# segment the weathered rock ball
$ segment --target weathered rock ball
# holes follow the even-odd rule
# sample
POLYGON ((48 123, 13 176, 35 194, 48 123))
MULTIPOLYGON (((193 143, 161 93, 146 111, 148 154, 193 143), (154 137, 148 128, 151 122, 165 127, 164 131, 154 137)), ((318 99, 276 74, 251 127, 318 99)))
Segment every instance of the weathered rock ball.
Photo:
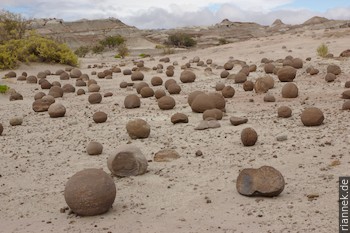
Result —
POLYGON ((324 120, 324 116, 322 111, 318 108, 314 107, 309 107, 304 110, 301 115, 301 120, 305 127, 306 126, 318 126, 322 124, 324 120))
POLYGON ((347 90, 342 93, 342 98, 345 99, 350 99, 350 90, 347 90))
POLYGON ((279 171, 272 167, 268 166, 264 166, 257 169, 250 168, 244 169, 240 172, 236 182, 236 187, 238 192, 243 195, 248 196, 255 196, 272 197, 277 196, 284 190, 285 182, 283 176, 279 171))
POLYGON ((2 124, 0 122, 0 137, 2 134, 4 129, 2 124))
POLYGON ((156 76, 152 78, 151 81, 151 85, 154 86, 159 86, 163 84, 163 81, 161 77, 156 76))
POLYGON ((147 86, 145 87, 143 87, 140 92, 141 96, 143 97, 141 98, 148 98, 154 96, 154 90, 151 88, 147 86))
POLYGON ((96 123, 102 123, 106 122, 107 118, 107 114, 105 112, 99 111, 97 113, 96 111, 93 115, 93 121, 96 123))
POLYGON ((282 89, 282 97, 285 98, 294 98, 298 97, 298 86, 297 88, 296 84, 292 83, 288 83, 284 85, 282 89))
POLYGON ((55 98, 63 97, 64 92, 62 88, 58 86, 52 86, 49 91, 48 95, 50 95, 54 97, 55 98))
POLYGON ((280 81, 283 82, 291 82, 295 79, 297 71, 296 69, 290 66, 288 66, 281 68, 277 73, 277 75, 280 81))
POLYGON ((243 82, 247 81, 247 74, 242 72, 240 72, 236 74, 234 78, 235 83, 245 83, 243 82))
POLYGON ((75 213, 82 216, 92 216, 102 214, 108 211, 111 207, 115 199, 116 195, 116 188, 115 184, 113 180, 107 173, 100 169, 86 169, 78 172, 69 179, 65 187, 64 193, 64 197, 67 204, 71 209, 75 213))
POLYGON ((90 155, 100 155, 102 153, 103 149, 103 145, 100 143, 95 141, 91 141, 87 146, 86 150, 89 156, 90 155))
POLYGON ((333 73, 335 75, 339 75, 341 72, 341 68, 337 65, 329 65, 327 68, 327 73, 333 73))
POLYGON ((77 91, 77 95, 84 95, 85 94, 85 90, 83 89, 78 89, 77 91))
POLYGON ((303 63, 302 59, 298 58, 293 58, 292 61, 291 66, 295 68, 295 69, 299 69, 303 68, 303 63))
POLYGON ((248 80, 243 83, 243 87, 244 91, 253 91, 254 89, 254 83, 251 81, 248 80))
POLYGON ((347 102, 344 102, 342 106, 342 110, 350 110, 350 101, 345 101, 347 102))
POLYGON ((235 94, 235 89, 231 86, 225 86, 221 92, 222 92, 222 96, 225 98, 232 98, 235 94))
POLYGON ((336 79, 336 75, 332 73, 327 73, 325 77, 325 81, 328 82, 332 82, 336 79))
POLYGON ((241 140, 244 146, 253 146, 257 142, 258 136, 256 132, 253 128, 246 128, 242 130, 241 135, 241 140))
POLYGON ((100 86, 97 84, 93 83, 88 86, 88 91, 91 92, 99 92, 100 90, 100 86))
POLYGON ((75 87, 73 85, 69 84, 64 84, 62 88, 64 93, 74 93, 75 91, 75 87))
POLYGON ((206 110, 215 108, 215 104, 212 97, 211 98, 208 94, 202 93, 200 93, 195 97, 190 106, 193 112, 202 113, 206 110))
POLYGON ((230 74, 227 70, 225 70, 221 72, 220 77, 223 78, 227 78, 230 74))
POLYGON ((235 126, 236 126, 247 123, 248 121, 248 119, 244 117, 237 117, 234 116, 230 117, 230 123, 235 126))
POLYGON ((43 98, 35 100, 32 105, 32 109, 36 112, 41 112, 48 111, 49 108, 51 104, 52 104, 56 101, 55 100, 52 96, 44 96, 43 98))
POLYGON ((154 156, 154 161, 157 162, 170 162, 172 161, 180 158, 180 156, 175 150, 171 149, 165 149, 158 151, 154 156))
POLYGON ((174 84, 170 84, 167 89, 170 95, 171 94, 179 94, 181 91, 181 87, 176 83, 172 83, 174 84))
POLYGON ((131 120, 127 123, 126 128, 127 131, 129 135, 132 139, 137 139, 148 138, 150 134, 151 128, 150 126, 145 120, 141 119, 134 119, 136 120, 131 120))
POLYGON ((172 114, 171 121, 173 124, 184 123, 188 123, 188 116, 182 113, 175 113, 173 116, 172 114))
POLYGON ((275 69, 275 66, 271 63, 267 63, 269 64, 265 64, 264 69, 265 73, 270 74, 272 74, 274 69, 275 69))
POLYGON ((255 83, 254 85, 254 89, 257 94, 266 93, 269 89, 268 85, 265 80, 264 78, 258 78, 255 83))
POLYGON ((91 104, 97 104, 101 103, 102 99, 102 95, 99 93, 94 93, 90 94, 88 98, 88 102, 91 104))
POLYGON ((213 92, 215 93, 210 93, 208 94, 210 98, 212 98, 213 103, 214 101, 215 108, 220 110, 224 112, 226 111, 226 101, 224 97, 219 93, 217 93, 213 92))
POLYGON ((191 105, 193 101, 197 96, 197 95, 201 94, 205 94, 204 93, 203 91, 197 91, 199 90, 191 92, 188 96, 188 103, 191 107, 191 105))
POLYGON ((129 109, 138 108, 140 107, 141 103, 141 101, 139 97, 135 94, 131 94, 127 96, 126 96, 124 100, 124 104, 125 108, 129 109))
POLYGON ((38 81, 37 77, 36 77, 32 75, 30 77, 29 75, 26 79, 26 83, 31 84, 36 84, 38 81))
POLYGON ((275 97, 271 94, 266 94, 268 95, 265 95, 263 99, 265 103, 266 102, 275 102, 276 101, 275 97))
POLYGON ((52 103, 48 109, 48 113, 51 118, 65 117, 64 116, 66 112, 66 109, 62 104, 58 103, 53 103, 53 105, 52 103))
POLYGON ((73 68, 70 72, 71 79, 72 78, 79 78, 82 74, 82 73, 79 69, 75 68, 73 68))
POLYGON ((221 120, 223 117, 223 112, 219 109, 213 108, 215 109, 211 109, 205 110, 203 113, 203 117, 202 115, 203 120, 212 119, 221 120))
POLYGON ((180 75, 180 81, 184 83, 190 83, 195 81, 196 77, 195 73, 193 73, 193 72, 189 70, 187 70, 183 71, 180 75))
POLYGON ((11 126, 15 126, 22 125, 23 121, 23 118, 21 117, 14 117, 12 118, 11 118, 9 122, 11 126))
POLYGON ((23 97, 20 93, 16 92, 12 92, 10 95, 9 100, 12 101, 23 100, 23 97))
POLYGON ((164 96, 158 99, 158 105, 161 110, 169 110, 174 108, 176 104, 175 99, 170 96, 164 96))
POLYGON ((131 75, 131 80, 134 81, 142 81, 144 78, 144 74, 142 72, 138 71, 134 71, 131 75))
POLYGON ((148 162, 142 151, 139 148, 131 144, 127 144, 118 147, 114 153, 114 154, 110 155, 107 161, 107 165, 109 169, 113 175, 121 177, 142 175, 147 172, 148 162))
POLYGON ((136 84, 135 87, 136 90, 139 95, 140 93, 142 88, 147 87, 149 87, 148 83, 144 82, 140 82, 136 84))
POLYGON ((216 83, 215 90, 218 91, 222 91, 222 90, 225 86, 225 84, 223 83, 216 83))
POLYGON ((290 109, 288 106, 282 106, 280 107, 279 107, 277 111, 278 115, 278 117, 284 118, 288 118, 291 117, 292 113, 291 107, 290 109))
POLYGON ((224 65, 224 69, 227 70, 232 70, 234 66, 233 62, 226 62, 224 65))
POLYGON ((166 92, 164 90, 160 89, 159 89, 155 91, 154 95, 156 99, 160 99, 161 97, 166 96, 166 92))

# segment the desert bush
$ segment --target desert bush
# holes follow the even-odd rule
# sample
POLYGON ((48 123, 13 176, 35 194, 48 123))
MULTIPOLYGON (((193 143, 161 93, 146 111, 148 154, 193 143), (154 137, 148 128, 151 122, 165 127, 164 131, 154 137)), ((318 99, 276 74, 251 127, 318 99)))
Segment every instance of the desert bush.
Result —
POLYGON ((163 50, 163 54, 165 55, 174 54, 175 52, 176 51, 172 48, 168 47, 164 47, 163 50))
POLYGON ((0 85, 0 92, 1 94, 5 94, 10 88, 6 85, 0 85))
POLYGON ((228 41, 224 38, 220 38, 219 41, 219 45, 229 44, 228 43, 230 42, 228 41))
POLYGON ((142 58, 150 57, 150 55, 148 54, 142 53, 138 55, 142 58))
POLYGON ((95 54, 100 54, 104 51, 105 47, 102 45, 96 45, 92 47, 92 52, 95 54))
POLYGON ((79 57, 85 57, 90 51, 90 47, 88 46, 81 46, 75 50, 74 53, 79 57))
POLYGON ((21 39, 24 37, 27 27, 27 21, 19 14, 12 13, 8 11, 4 10, 0 10, 0 44, 2 44, 12 39, 21 39))
POLYGON ((174 33, 176 34, 169 35, 167 43, 169 45, 179 47, 192 47, 196 45, 196 41, 188 34, 182 33, 174 33))
POLYGON ((118 54, 123 58, 127 56, 129 52, 129 50, 126 44, 124 43, 123 43, 119 45, 117 49, 118 50, 118 54))
POLYGON ((12 69, 16 67, 19 62, 48 62, 64 64, 75 66, 78 64, 78 59, 76 55, 72 52, 66 44, 61 44, 32 32, 26 37, 22 39, 12 39, 7 41, 0 45, 0 69, 12 69))
POLYGON ((322 57, 326 57, 328 55, 329 49, 328 51, 328 46, 323 43, 317 48, 317 52, 318 56, 322 57))
POLYGON ((115 48, 115 47, 120 45, 124 43, 125 43, 125 38, 120 35, 115 35, 117 36, 109 36, 99 42, 102 46, 110 48, 115 48))

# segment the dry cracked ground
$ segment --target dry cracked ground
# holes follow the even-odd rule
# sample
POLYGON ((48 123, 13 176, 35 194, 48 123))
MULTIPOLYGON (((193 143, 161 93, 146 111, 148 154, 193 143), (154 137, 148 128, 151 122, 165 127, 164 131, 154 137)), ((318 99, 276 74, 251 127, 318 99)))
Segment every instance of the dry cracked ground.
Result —
MULTIPOLYGON (((88 93, 79 96, 75 93, 66 93, 55 101, 65 105, 67 112, 63 118, 50 118, 47 112, 37 113, 32 110, 33 95, 41 90, 40 85, 18 81, 14 78, 0 80, 23 95, 24 100, 10 101, 8 95, 0 95, 1 122, 5 128, 0 139, 1 148, 0 183, 0 232, 206 232, 335 232, 338 228, 338 177, 349 175, 350 113, 341 107, 345 101, 341 97, 346 81, 350 81, 350 59, 319 58, 316 53, 316 47, 324 41, 336 57, 348 47, 348 36, 325 37, 323 30, 292 35, 287 34, 257 39, 184 53, 169 55, 170 63, 159 62, 160 57, 142 59, 149 71, 142 71, 148 84, 153 76, 159 76, 165 81, 171 78, 151 68, 160 63, 165 67, 176 61, 174 78, 182 89, 180 94, 171 96, 177 101, 174 109, 163 111, 159 109, 155 97, 141 99, 141 108, 125 109, 124 102, 125 95, 137 93, 133 87, 123 88, 118 87, 122 81, 131 82, 130 77, 114 72, 112 79, 99 79, 92 71, 99 72, 117 65, 123 70, 135 67, 130 57, 125 60, 125 66, 119 66, 120 60, 104 57, 90 57, 82 60, 80 69, 101 86, 100 93, 112 92, 113 96, 103 98, 100 104, 88 104, 88 93), (113 177, 117 191, 113 207, 105 214, 92 217, 80 217, 70 213, 63 195, 66 182, 75 173, 86 168, 101 168, 109 174, 106 161, 118 146, 129 142, 138 146, 149 161, 148 171, 145 175, 122 178, 113 177), (235 84, 234 80, 219 78, 225 63, 231 59, 257 65, 257 71, 249 73, 248 80, 254 81, 265 74, 261 59, 265 57, 272 60, 283 59, 289 55, 303 59, 304 63, 293 82, 299 87, 299 97, 291 99, 282 98, 281 91, 283 85, 274 74, 275 86, 268 92, 276 97, 276 102, 263 102, 264 94, 243 91, 242 84, 235 84), (236 92, 233 98, 226 98, 226 112, 220 121, 221 127, 202 131, 194 129, 202 119, 202 114, 193 112, 187 102, 188 94, 196 90, 213 92, 218 81, 234 87, 236 92), (264 165, 273 166, 283 174, 286 184, 283 192, 275 198, 248 197, 240 195, 236 189, 236 178, 243 168, 257 168, 264 165), (210 58, 217 66, 211 66, 211 72, 192 63, 190 68, 198 78, 192 83, 181 83, 179 79, 182 65, 196 56, 205 61, 210 58), (145 139, 130 140, 125 128, 128 121, 136 118, 145 119, 151 125, 151 135, 145 139), (301 123, 300 114, 307 107, 315 106, 323 111, 325 119, 322 125, 308 128, 301 123), (182 157, 171 162, 163 163, 153 161, 154 153, 167 148, 175 149, 182 157), (258 141, 253 147, 243 147, 239 134, 246 127, 253 127, 258 134, 258 141), (343 72, 332 83, 324 80, 328 64, 337 64, 343 72), (86 152, 86 145, 93 140, 103 144, 103 154, 90 157, 86 152), (190 121, 186 124, 172 124, 169 117, 178 112, 186 114, 190 121), (292 118, 277 118, 277 108, 284 105, 292 108, 292 118), (109 116, 105 123, 95 124, 91 116, 97 111, 104 111, 109 116), (249 118, 246 124, 233 126, 228 119, 233 116, 249 118), (10 127, 9 120, 16 116, 24 117, 22 125, 10 127), (310 65, 320 70, 319 74, 311 76, 305 71, 310 65), (103 63, 103 67, 86 68, 90 65, 103 63), (275 139, 281 135, 288 139, 282 142, 275 139), (195 156, 198 150, 202 152, 203 156, 195 156)), ((15 73, 20 74, 25 71, 30 75, 36 75, 39 71, 65 69, 65 66, 33 64, 21 66, 15 73)), ((49 75, 47 80, 75 85, 75 79, 61 80, 55 75, 49 75)), ((229 73, 235 74, 242 68, 237 63, 229 73)), ((1 78, 9 71, 2 71, 1 78)), ((153 89, 165 89, 164 85, 153 89)), ((274 61, 275 66, 282 65, 274 61)))

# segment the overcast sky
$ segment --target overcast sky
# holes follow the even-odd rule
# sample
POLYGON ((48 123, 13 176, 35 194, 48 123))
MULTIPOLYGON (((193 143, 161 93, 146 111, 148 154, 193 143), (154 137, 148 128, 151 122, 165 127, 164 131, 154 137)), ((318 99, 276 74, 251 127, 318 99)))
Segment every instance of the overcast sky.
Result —
POLYGON ((125 23, 143 29, 169 28, 189 26, 212 25, 221 21, 226 18, 232 21, 255 22, 265 25, 270 25, 277 18, 281 19, 284 23, 293 24, 302 23, 313 16, 322 16, 331 19, 350 19, 350 0, 172 0, 168 1, 160 0, 122 0, 65 0, 61 1, 49 0, 0 0, 0 9, 4 9, 13 12, 20 13, 27 18, 58 18, 67 21, 72 21, 82 19, 95 19, 112 17, 120 19, 125 23))

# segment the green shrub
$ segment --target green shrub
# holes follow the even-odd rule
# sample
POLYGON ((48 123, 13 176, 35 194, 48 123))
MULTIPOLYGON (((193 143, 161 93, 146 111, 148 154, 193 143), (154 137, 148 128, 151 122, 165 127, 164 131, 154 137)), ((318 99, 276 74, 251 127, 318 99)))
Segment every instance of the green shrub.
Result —
POLYGON ((0 85, 0 93, 4 94, 5 93, 10 89, 7 85, 0 85))
POLYGON ((195 46, 197 42, 189 35, 184 33, 174 33, 176 34, 169 35, 167 43, 169 45, 179 47, 191 47, 195 46))
POLYGON ((163 49, 163 54, 165 55, 174 54, 175 52, 174 48, 172 48, 165 46, 163 49))
POLYGON ((0 10, 0 44, 4 44, 5 42, 10 40, 13 39, 21 39, 24 37, 27 27, 27 21, 19 14, 12 13, 8 11, 4 10, 0 10))
POLYGON ((121 55, 118 54, 113 57, 117 59, 123 58, 121 56, 121 55))
POLYGON ((75 50, 74 53, 79 57, 85 57, 90 51, 90 47, 88 46, 81 46, 75 50))
POLYGON ((125 41, 125 40, 121 35, 117 35, 115 36, 109 36, 105 38, 106 39, 100 41, 100 44, 105 47, 111 48, 115 48, 115 47, 120 45, 124 43, 125 41))
POLYGON ((65 64, 75 66, 78 64, 78 59, 76 55, 72 52, 66 44, 61 44, 56 42, 52 40, 38 35, 32 32, 30 35, 25 38, 21 39, 13 39, 6 42, 0 46, 0 69, 12 69, 16 67, 19 62, 44 62, 65 64))
POLYGON ((143 58, 150 57, 150 55, 148 54, 142 53, 138 55, 140 56, 139 57, 143 58))
POLYGON ((329 53, 328 46, 323 43, 317 48, 317 52, 318 56, 322 57, 326 57, 328 54, 329 53))

